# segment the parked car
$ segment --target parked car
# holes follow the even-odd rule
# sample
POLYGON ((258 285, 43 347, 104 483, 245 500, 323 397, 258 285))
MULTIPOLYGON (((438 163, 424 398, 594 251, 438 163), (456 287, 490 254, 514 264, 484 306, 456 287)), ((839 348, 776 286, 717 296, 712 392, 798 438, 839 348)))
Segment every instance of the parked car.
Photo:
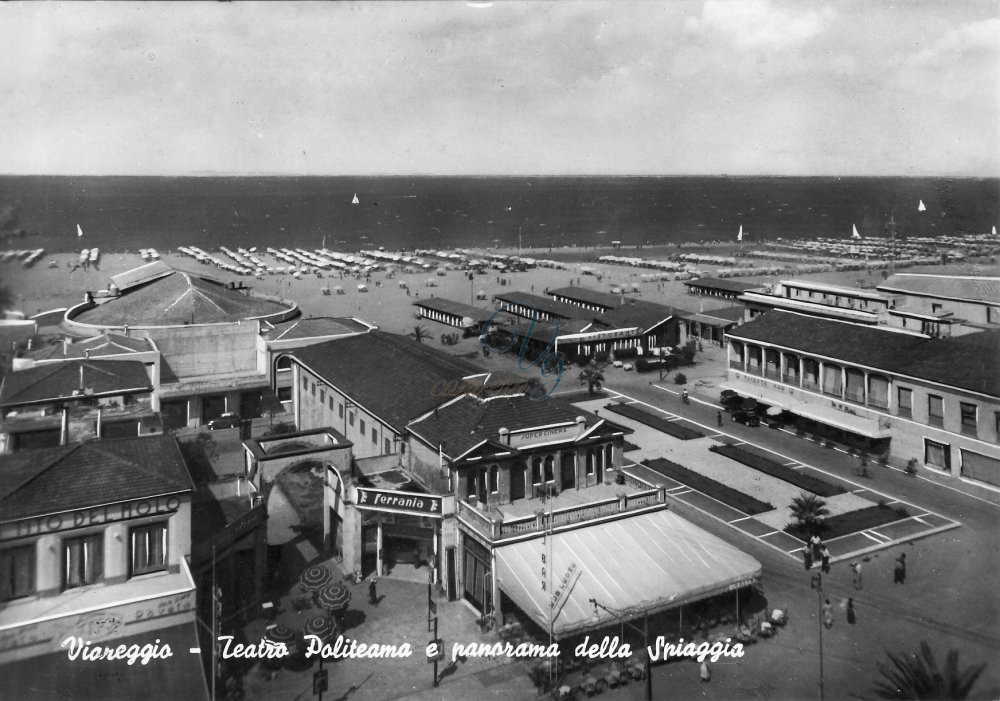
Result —
POLYGON ((720 403, 726 411, 734 411, 739 408, 742 402, 742 398, 733 390, 723 390, 720 396, 720 403))
POLYGON ((241 427, 241 419, 238 413, 232 412, 228 412, 221 414, 218 418, 211 420, 208 424, 208 430, 212 431, 217 430, 236 428, 241 427))
POLYGON ((756 412, 752 410, 740 409, 736 409, 732 415, 732 421, 742 423, 750 427, 755 427, 760 425, 760 419, 756 412))

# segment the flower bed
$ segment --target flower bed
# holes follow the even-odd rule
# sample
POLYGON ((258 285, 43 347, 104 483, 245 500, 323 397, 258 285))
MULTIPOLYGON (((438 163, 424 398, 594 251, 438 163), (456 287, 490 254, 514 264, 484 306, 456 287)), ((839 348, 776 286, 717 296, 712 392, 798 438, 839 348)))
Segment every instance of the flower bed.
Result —
POLYGON ((672 436, 681 440, 689 440, 704 437, 705 434, 697 430, 667 420, 635 406, 622 404, 607 404, 604 409, 631 419, 672 436))
POLYGON ((659 458, 653 460, 641 461, 643 465, 661 474, 684 484, 748 515, 753 515, 773 510, 773 505, 758 500, 708 477, 665 459, 659 458))
POLYGON ((789 483, 819 496, 828 497, 846 493, 846 490, 839 486, 831 484, 821 479, 800 472, 755 453, 750 452, 739 447, 727 445, 712 446, 710 450, 789 483))
MULTIPOLYGON (((861 509, 830 517, 823 520, 819 530, 824 538, 830 539, 876 527, 908 518, 910 514, 903 506, 891 507, 887 505, 880 504, 865 509, 861 509)), ((810 538, 811 534, 810 530, 797 524, 790 524, 783 529, 789 534, 805 542, 810 538)))

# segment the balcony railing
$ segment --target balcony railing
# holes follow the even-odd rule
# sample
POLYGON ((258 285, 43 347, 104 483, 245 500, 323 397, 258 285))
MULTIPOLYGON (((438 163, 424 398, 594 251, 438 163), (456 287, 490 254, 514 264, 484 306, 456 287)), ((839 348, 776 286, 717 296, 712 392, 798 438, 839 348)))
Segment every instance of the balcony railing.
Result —
POLYGON ((501 521, 494 521, 473 506, 464 501, 459 502, 458 514, 460 519, 488 539, 496 541, 531 533, 542 532, 550 528, 557 528, 610 518, 626 512, 652 507, 665 502, 660 489, 651 489, 640 492, 611 499, 606 499, 550 512, 542 511, 536 515, 501 521))
POLYGON ((743 368, 743 364, 741 360, 732 360, 728 362, 731 369, 742 370, 743 368))
POLYGON ((780 381, 781 377, 779 371, 774 369, 766 368, 764 372, 764 377, 775 380, 780 381))
POLYGON ((799 380, 798 376, 793 373, 785 373, 782 378, 782 382, 788 384, 797 385, 799 380))
POLYGON ((760 366, 748 365, 745 371, 750 374, 761 376, 762 374, 762 370, 760 366))

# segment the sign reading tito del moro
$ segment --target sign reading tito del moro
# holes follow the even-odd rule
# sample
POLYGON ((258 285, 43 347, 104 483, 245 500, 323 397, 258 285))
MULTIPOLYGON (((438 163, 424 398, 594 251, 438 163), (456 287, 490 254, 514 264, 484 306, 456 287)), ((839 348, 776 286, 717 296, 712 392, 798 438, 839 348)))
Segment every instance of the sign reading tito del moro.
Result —
POLYGON ((47 515, 4 524, 0 529, 0 541, 103 524, 147 516, 172 513, 179 509, 182 500, 177 496, 164 496, 47 515))
POLYGON ((375 510, 436 516, 441 516, 442 510, 442 497, 419 493, 375 489, 358 487, 356 491, 356 504, 358 508, 365 508, 375 510))

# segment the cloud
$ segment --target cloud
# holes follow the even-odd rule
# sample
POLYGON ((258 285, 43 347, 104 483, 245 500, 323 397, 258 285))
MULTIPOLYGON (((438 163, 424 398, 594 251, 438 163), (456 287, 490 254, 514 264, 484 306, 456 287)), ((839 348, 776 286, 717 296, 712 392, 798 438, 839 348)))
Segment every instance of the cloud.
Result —
POLYGON ((1000 18, 991 18, 969 23, 946 32, 934 43, 909 57, 907 63, 912 67, 941 67, 947 63, 971 54, 982 52, 996 55, 1000 50, 1000 18))
POLYGON ((817 9, 813 3, 801 3, 785 9, 777 7, 767 0, 708 0, 704 5, 700 18, 690 17, 685 21, 685 30, 706 40, 712 40, 717 37, 741 49, 762 49, 777 51, 798 47, 821 34, 834 16, 833 10, 827 6, 817 9))

